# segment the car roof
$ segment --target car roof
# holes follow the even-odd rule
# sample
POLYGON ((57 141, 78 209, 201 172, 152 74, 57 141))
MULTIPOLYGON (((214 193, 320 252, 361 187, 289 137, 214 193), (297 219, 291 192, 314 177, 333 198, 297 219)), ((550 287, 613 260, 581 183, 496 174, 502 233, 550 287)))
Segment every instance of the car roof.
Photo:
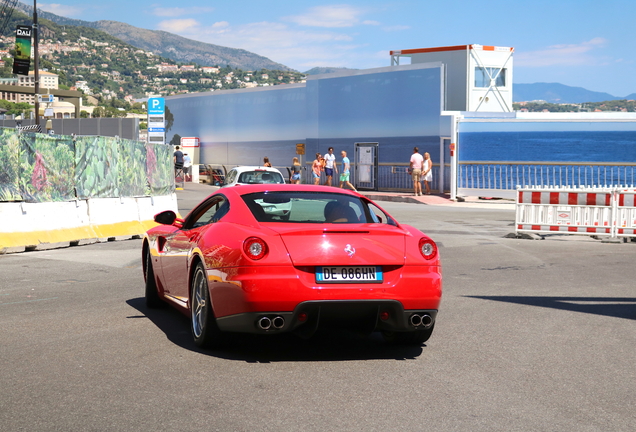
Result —
POLYGON ((313 185, 305 184, 244 184, 239 187, 235 187, 227 189, 219 189, 219 192, 225 193, 227 191, 232 191, 240 195, 258 192, 268 191, 275 192, 279 191, 288 192, 292 191, 311 192, 332 193, 356 196, 361 196, 358 193, 353 191, 330 186, 313 185))
POLYGON ((236 170, 239 174, 240 173, 248 171, 260 171, 275 172, 279 173, 281 172, 277 169, 272 167, 256 166, 238 166, 240 167, 236 167, 232 168, 232 170, 236 170))

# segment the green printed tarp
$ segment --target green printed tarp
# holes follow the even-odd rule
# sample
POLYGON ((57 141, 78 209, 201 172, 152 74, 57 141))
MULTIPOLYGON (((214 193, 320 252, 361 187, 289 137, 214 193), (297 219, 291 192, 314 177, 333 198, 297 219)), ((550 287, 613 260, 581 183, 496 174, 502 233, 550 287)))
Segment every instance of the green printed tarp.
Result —
POLYGON ((75 156, 76 170, 75 181, 76 185, 77 197, 81 199, 92 198, 110 198, 119 197, 118 179, 119 175, 118 169, 119 163, 119 151, 117 143, 107 137, 95 136, 83 136, 76 138, 76 151, 75 156))
POLYGON ((20 148, 19 135, 12 129, 0 129, 0 201, 22 201, 19 184, 19 169, 20 165, 19 160, 20 148))
POLYGON ((127 197, 170 194, 175 191, 171 146, 156 144, 148 144, 136 141, 108 137, 92 136, 77 137, 74 142, 72 137, 31 133, 19 133, 14 129, 0 129, 0 201, 22 201, 31 202, 66 201, 75 199, 127 197))
POLYGON ((119 191, 121 196, 128 197, 150 195, 150 190, 147 191, 146 158, 146 148, 144 143, 130 140, 121 140, 121 144, 119 154, 119 191))
POLYGON ((174 168, 172 147, 167 145, 157 144, 146 144, 147 153, 146 164, 147 175, 150 188, 150 195, 165 195, 174 192, 175 188, 174 177, 174 168))
POLYGON ((67 201, 75 198, 75 189, 74 179, 75 169, 74 156, 75 152, 73 142, 70 136, 24 133, 19 136, 20 148, 20 168, 19 172, 20 180, 20 194, 25 202, 44 202, 67 201))

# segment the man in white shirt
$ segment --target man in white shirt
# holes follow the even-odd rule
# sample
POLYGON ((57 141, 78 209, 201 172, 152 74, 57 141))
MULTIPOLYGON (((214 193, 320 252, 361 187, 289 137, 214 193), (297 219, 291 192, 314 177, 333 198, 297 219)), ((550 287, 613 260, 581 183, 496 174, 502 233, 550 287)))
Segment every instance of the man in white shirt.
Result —
POLYGON ((413 154, 410 159, 410 168, 413 182, 414 194, 416 196, 421 196, 422 194, 421 177, 424 159, 424 158, 419 152, 418 146, 413 148, 413 154))
POLYGON ((184 153, 183 160, 183 170, 186 177, 186 181, 191 181, 191 179, 190 170, 192 165, 192 161, 190 157, 189 157, 187 153, 184 153))
POLYGON ((325 161, 325 170, 326 180, 325 185, 330 186, 332 185, 332 179, 335 171, 337 175, 337 168, 335 164, 336 157, 333 153, 333 147, 329 147, 328 152, 324 157, 325 161))

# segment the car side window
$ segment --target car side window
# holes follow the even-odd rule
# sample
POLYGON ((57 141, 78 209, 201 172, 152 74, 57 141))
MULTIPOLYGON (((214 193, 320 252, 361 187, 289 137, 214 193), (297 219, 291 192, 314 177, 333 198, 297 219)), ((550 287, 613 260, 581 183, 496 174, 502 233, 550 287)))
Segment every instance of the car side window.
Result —
POLYGON ((229 202, 224 196, 217 196, 212 199, 203 205, 187 220, 184 229, 191 229, 217 222, 229 211, 229 202))
POLYGON ((235 178, 236 178, 237 172, 236 170, 231 170, 228 174, 225 182, 226 184, 230 184, 234 182, 235 178))
POLYGON ((369 214, 367 218, 367 222, 374 223, 383 223, 395 226, 397 226, 397 222, 372 203, 368 203, 369 214))

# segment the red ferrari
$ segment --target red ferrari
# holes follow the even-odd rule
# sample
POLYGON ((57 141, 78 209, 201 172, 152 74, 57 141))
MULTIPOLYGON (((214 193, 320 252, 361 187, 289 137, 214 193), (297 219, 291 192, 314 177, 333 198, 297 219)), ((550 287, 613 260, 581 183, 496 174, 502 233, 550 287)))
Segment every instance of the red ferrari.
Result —
POLYGON ((371 200, 357 193, 331 187, 304 185, 246 185, 221 189, 205 199, 182 220, 172 210, 157 214, 154 219, 160 225, 148 231, 143 240, 143 266, 146 283, 145 294, 147 307, 159 307, 167 302, 189 316, 194 342, 201 347, 218 347, 234 332, 265 334, 292 332, 308 338, 320 327, 333 327, 382 332, 386 340, 401 343, 420 344, 428 340, 434 327, 442 290, 442 279, 439 255, 436 243, 414 227, 400 224, 371 200))

